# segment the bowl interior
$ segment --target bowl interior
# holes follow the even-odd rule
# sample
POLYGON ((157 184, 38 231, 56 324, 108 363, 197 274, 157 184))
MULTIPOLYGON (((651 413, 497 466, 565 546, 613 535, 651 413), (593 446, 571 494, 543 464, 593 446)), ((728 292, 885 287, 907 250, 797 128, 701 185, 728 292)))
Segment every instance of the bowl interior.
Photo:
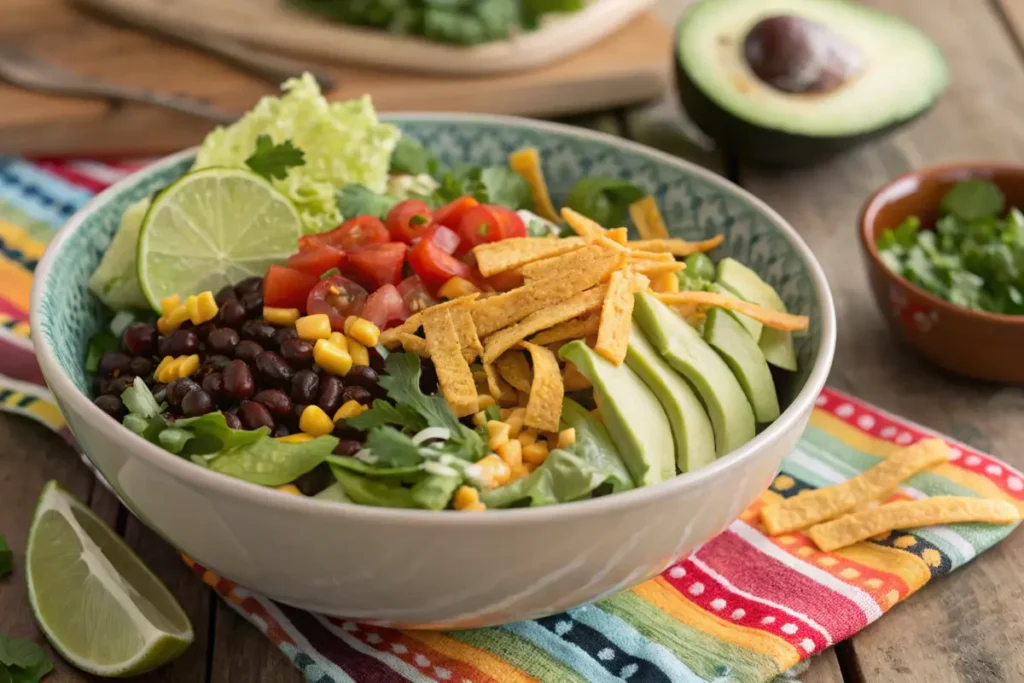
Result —
MULTIPOLYGON (((715 260, 731 255, 755 270, 778 291, 791 312, 810 315, 810 330, 795 339, 799 371, 780 386, 782 403, 789 405, 807 381, 822 344, 822 313, 825 309, 796 239, 780 228, 780 220, 739 189, 711 173, 634 144, 562 126, 495 117, 410 115, 385 117, 420 140, 447 164, 504 165, 509 153, 525 146, 536 146, 544 162, 544 171, 557 206, 568 194, 577 179, 586 176, 605 176, 634 182, 656 198, 672 236, 698 241, 724 232, 726 241, 711 255, 715 260)), ((47 345, 62 368, 82 392, 91 396, 90 382, 83 365, 88 339, 105 325, 108 313, 86 285, 117 228, 124 209, 136 200, 159 190, 190 169, 192 155, 177 155, 136 174, 106 192, 80 214, 81 222, 58 246, 46 279, 36 296, 37 328, 43 337, 34 343, 47 345)))

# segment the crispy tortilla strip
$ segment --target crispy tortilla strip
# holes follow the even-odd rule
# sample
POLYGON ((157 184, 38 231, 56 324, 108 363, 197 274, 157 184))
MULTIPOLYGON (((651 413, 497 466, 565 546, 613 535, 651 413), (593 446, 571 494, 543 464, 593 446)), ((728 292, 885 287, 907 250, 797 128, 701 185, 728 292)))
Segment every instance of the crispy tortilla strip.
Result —
POLYGON ((472 363, 482 351, 483 347, 476 330, 472 315, 466 308, 459 307, 449 309, 458 337, 463 356, 467 363, 472 363))
POLYGON ((483 364, 489 394, 502 406, 515 405, 518 401, 518 396, 515 389, 509 383, 502 379, 494 365, 490 364, 483 364))
POLYGON ((621 245, 626 246, 628 239, 628 229, 624 227, 617 228, 608 230, 607 229, 606 236, 613 241, 621 245))
MULTIPOLYGON (((471 308, 478 335, 484 338, 537 312, 563 302, 578 293, 594 286, 607 274, 622 266, 623 255, 594 245, 584 247, 551 259, 550 270, 544 271, 544 276, 521 287, 481 302, 474 303, 471 308)), ((530 268, 537 264, 530 264, 525 268, 530 268)))
POLYGON ((437 310, 433 307, 422 317, 428 352, 435 368, 441 392, 455 415, 459 418, 480 411, 477 390, 469 365, 463 356, 456 327, 449 308, 437 310))
POLYGON ((646 251, 635 249, 630 249, 628 259, 628 263, 632 264, 637 263, 662 262, 675 262, 675 258, 671 253, 665 252, 646 251))
POLYGON ((518 391, 529 392, 532 381, 532 371, 524 352, 517 350, 510 350, 498 357, 495 364, 500 376, 518 391))
POLYGON ((643 239, 661 239, 668 238, 669 234, 654 197, 647 196, 629 206, 629 213, 639 233, 643 239))
POLYGON ((606 230, 596 222, 589 218, 567 207, 563 207, 561 211, 561 216, 576 233, 582 237, 594 238, 605 236, 606 230))
POLYGON ((405 351, 419 356, 422 358, 429 358, 429 354, 427 349, 426 340, 413 334, 403 333, 399 333, 399 342, 405 351))
POLYGON ((564 394, 564 386, 557 358, 554 353, 545 347, 527 342, 520 343, 530 353, 533 364, 533 380, 529 394, 524 421, 525 426, 547 431, 558 431, 564 394))
POLYGON ((840 484, 802 493, 778 503, 767 505, 761 509, 761 519, 770 534, 777 535, 803 529, 826 520, 833 519, 870 501, 884 500, 897 490, 901 483, 920 472, 948 461, 948 448, 943 440, 931 438, 923 440, 899 450, 862 473, 840 484))
POLYGON ((718 235, 711 239, 697 242, 691 242, 681 239, 649 239, 632 241, 627 244, 631 249, 652 252, 664 252, 679 257, 685 257, 697 252, 707 252, 719 246, 724 239, 724 235, 718 235))
POLYGON ((600 322, 600 315, 590 315, 563 322, 539 333, 531 339, 532 344, 547 345, 559 342, 583 338, 598 331, 600 322))
POLYGON ((1020 521, 1020 513, 1017 507, 1008 501, 969 497, 947 496, 938 496, 920 500, 895 502, 847 515, 835 520, 812 526, 806 533, 823 552, 830 552, 867 539, 878 534, 899 529, 909 529, 927 526, 971 522, 983 522, 993 524, 1008 524, 1020 521))
POLYGON ((653 277, 669 273, 673 274, 684 270, 686 266, 683 262, 674 261, 668 262, 663 262, 648 261, 644 262, 629 264, 629 268, 636 272, 641 273, 649 277, 653 277))
POLYGON ((575 237, 561 239, 554 237, 526 238, 511 238, 479 245, 473 249, 478 268, 483 276, 487 277, 517 268, 531 262, 569 252, 585 245, 583 238, 575 237))
POLYGON ((809 323, 809 317, 800 315, 794 315, 772 310, 743 301, 735 297, 710 292, 692 291, 661 294, 656 295, 661 301, 671 306, 690 304, 702 307, 719 307, 740 313, 756 320, 771 328, 787 331, 807 330, 809 323))
POLYGON ((563 374, 563 381, 564 387, 566 392, 584 391, 592 388, 590 381, 586 379, 573 363, 566 362, 563 374))
MULTIPOLYGON (((556 256, 534 261, 522 267, 521 271, 526 283, 532 283, 551 278, 562 277, 575 271, 594 267, 587 265, 599 259, 603 261, 611 261, 615 263, 615 267, 607 269, 605 274, 620 267, 626 262, 622 255, 615 252, 619 251, 606 244, 590 244, 583 248, 567 252, 556 256)), ((617 243, 605 240, 613 245, 617 243)))
POLYGON ((499 330, 485 339, 483 358, 484 362, 492 362, 517 343, 535 333, 557 324, 578 316, 593 312, 599 309, 607 291, 607 285, 598 285, 577 294, 556 304, 538 310, 512 326, 499 330))
POLYGON ((634 304, 634 298, 628 278, 621 270, 612 274, 602 307, 595 351, 616 366, 621 365, 625 358, 632 328, 632 315, 634 304))
POLYGON ((473 293, 468 295, 437 304, 412 315, 400 325, 381 332, 379 343, 389 350, 397 347, 400 343, 400 334, 413 335, 422 325, 423 315, 430 311, 434 311, 452 307, 460 307, 468 305, 476 300, 481 294, 473 293))
POLYGON ((512 153, 509 157, 509 165, 511 169, 526 180, 530 187, 538 215, 544 218, 557 223, 559 219, 550 197, 541 165, 539 152, 536 148, 528 147, 512 153))

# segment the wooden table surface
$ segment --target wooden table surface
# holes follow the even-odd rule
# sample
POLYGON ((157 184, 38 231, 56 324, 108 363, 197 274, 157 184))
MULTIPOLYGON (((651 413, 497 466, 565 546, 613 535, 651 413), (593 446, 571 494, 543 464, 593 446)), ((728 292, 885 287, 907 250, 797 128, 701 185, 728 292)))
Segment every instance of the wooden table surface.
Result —
MULTIPOLYGON (((960 159, 1024 159, 1024 48, 1024 0, 873 0, 869 3, 910 20, 934 37, 944 50, 952 70, 952 86, 933 113, 901 132, 816 168, 786 172, 757 170, 691 141, 692 132, 670 100, 648 108, 584 117, 571 121, 657 146, 722 172, 772 205, 801 232, 825 267, 835 296, 840 332, 831 385, 997 455, 1023 468, 1024 390, 975 384, 941 373, 893 343, 870 297, 854 235, 860 203, 880 184, 913 168, 960 159)), ((1024 534, 1019 533, 950 577, 934 582, 857 636, 818 657, 802 679, 806 683, 1010 683, 1024 680, 1024 571, 1024 534)), ((161 670, 138 679, 142 683, 298 683, 300 677, 281 654, 192 575, 169 547, 128 513, 94 479, 63 442, 38 425, 11 416, 0 416, 0 531, 20 554, 36 497, 46 480, 58 479, 111 522, 176 594, 196 627, 196 642, 183 657, 161 670)), ((0 583, 0 629, 15 636, 38 638, 20 577, 0 583)), ((58 660, 48 683, 76 683, 92 680, 58 660)), ((661 10, 666 21, 675 21, 687 3, 683 0, 663 0, 661 10)))

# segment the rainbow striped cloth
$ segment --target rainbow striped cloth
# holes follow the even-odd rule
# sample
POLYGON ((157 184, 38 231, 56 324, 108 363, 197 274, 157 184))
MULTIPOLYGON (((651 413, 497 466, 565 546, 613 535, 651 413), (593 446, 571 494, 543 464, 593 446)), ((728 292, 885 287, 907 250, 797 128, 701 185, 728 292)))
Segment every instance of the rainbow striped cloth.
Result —
MULTIPOLYGON (((758 519, 759 507, 808 489, 838 483, 866 469, 895 450, 934 433, 835 391, 827 390, 820 396, 808 429, 769 490, 723 533, 655 579, 602 601, 547 618, 495 628, 450 632, 399 631, 311 614, 269 601, 188 561, 198 575, 292 659, 310 683, 374 682, 459 683, 715 682, 760 683, 798 676, 809 657, 856 633, 931 580, 951 572, 1004 538, 1012 528, 964 524, 893 533, 831 553, 822 553, 802 534, 766 537, 758 519)), ((52 233, 95 192, 141 165, 51 160, 34 162, 0 159, 0 409, 22 413, 66 433, 64 423, 42 383, 28 339, 27 313, 32 269, 52 233)), ((992 457, 952 441, 953 461, 912 478, 894 497, 908 499, 939 495, 1001 497, 1024 507, 1024 476, 992 457)))

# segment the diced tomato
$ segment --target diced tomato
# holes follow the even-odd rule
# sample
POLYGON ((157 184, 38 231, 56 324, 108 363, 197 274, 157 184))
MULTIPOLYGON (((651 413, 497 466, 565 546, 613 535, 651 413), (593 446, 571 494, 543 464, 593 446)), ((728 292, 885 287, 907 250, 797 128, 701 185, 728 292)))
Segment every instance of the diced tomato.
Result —
POLYGON ((524 281, 522 274, 515 270, 511 270, 495 274, 485 281, 498 291, 508 291, 523 285, 524 281))
POLYGON ((432 240, 421 240, 409 253, 409 262, 412 268, 430 291, 435 292, 451 277, 460 276, 468 279, 472 277, 472 268, 446 252, 442 249, 432 240))
POLYGON ((327 314, 330 320, 332 329, 336 331, 343 331, 345 319, 349 316, 353 315, 357 316, 361 314, 367 298, 367 291, 360 285, 342 276, 337 275, 319 280, 309 293, 306 303, 306 311, 308 315, 321 314, 327 314))
POLYGON ((320 281, 317 276, 294 269, 276 265, 271 265, 264 280, 264 302, 266 306, 272 307, 305 309, 310 292, 320 281))
POLYGON ((386 218, 386 227, 392 239, 398 241, 410 244, 424 232, 432 224, 432 216, 429 206, 422 200, 405 200, 395 205, 389 212, 386 218))
POLYGON ((436 245, 446 253, 451 254, 455 253, 460 245, 461 239, 456 232, 442 225, 434 224, 424 233, 420 239, 429 240, 433 241, 436 245))
POLYGON ((413 275, 403 280, 397 287, 398 292, 401 294, 410 313, 415 313, 431 306, 439 302, 432 296, 419 276, 413 275))
POLYGON ((375 244, 348 254, 348 271, 354 279, 371 291, 376 290, 385 285, 396 285, 402 280, 402 269, 408 247, 404 243, 393 242, 384 244, 375 244))
POLYGON ((389 325, 402 322, 409 317, 410 312, 402 296, 394 285, 388 284, 375 291, 367 300, 360 317, 374 323, 381 330, 386 329, 389 325))
POLYGON ((490 207, 482 205, 469 209, 463 216, 459 225, 458 232, 462 240, 456 255, 460 255, 483 243, 496 241, 503 238, 500 220, 490 207))
POLYGON ((317 250, 325 246, 330 246, 329 242, 325 239, 324 234, 314 234, 312 235, 303 235, 298 240, 298 247, 300 252, 317 250))
POLYGON ((320 234, 318 237, 330 244, 348 253, 373 244, 390 242, 389 234, 382 221, 377 216, 361 216, 347 220, 340 226, 329 232, 320 234))
POLYGON ((318 277, 332 268, 340 268, 345 259, 345 252, 326 244, 317 248, 299 252, 287 258, 287 263, 289 267, 318 277))
POLYGON ((517 213, 503 206, 489 205, 485 205, 498 219, 501 225, 501 239, 514 238, 527 236, 527 229, 524 222, 517 213))
POLYGON ((436 210, 433 215, 433 219, 435 223, 443 225, 454 230, 458 229, 462 218, 468 210, 480 205, 479 201, 473 197, 468 195, 456 199, 444 206, 436 210))

